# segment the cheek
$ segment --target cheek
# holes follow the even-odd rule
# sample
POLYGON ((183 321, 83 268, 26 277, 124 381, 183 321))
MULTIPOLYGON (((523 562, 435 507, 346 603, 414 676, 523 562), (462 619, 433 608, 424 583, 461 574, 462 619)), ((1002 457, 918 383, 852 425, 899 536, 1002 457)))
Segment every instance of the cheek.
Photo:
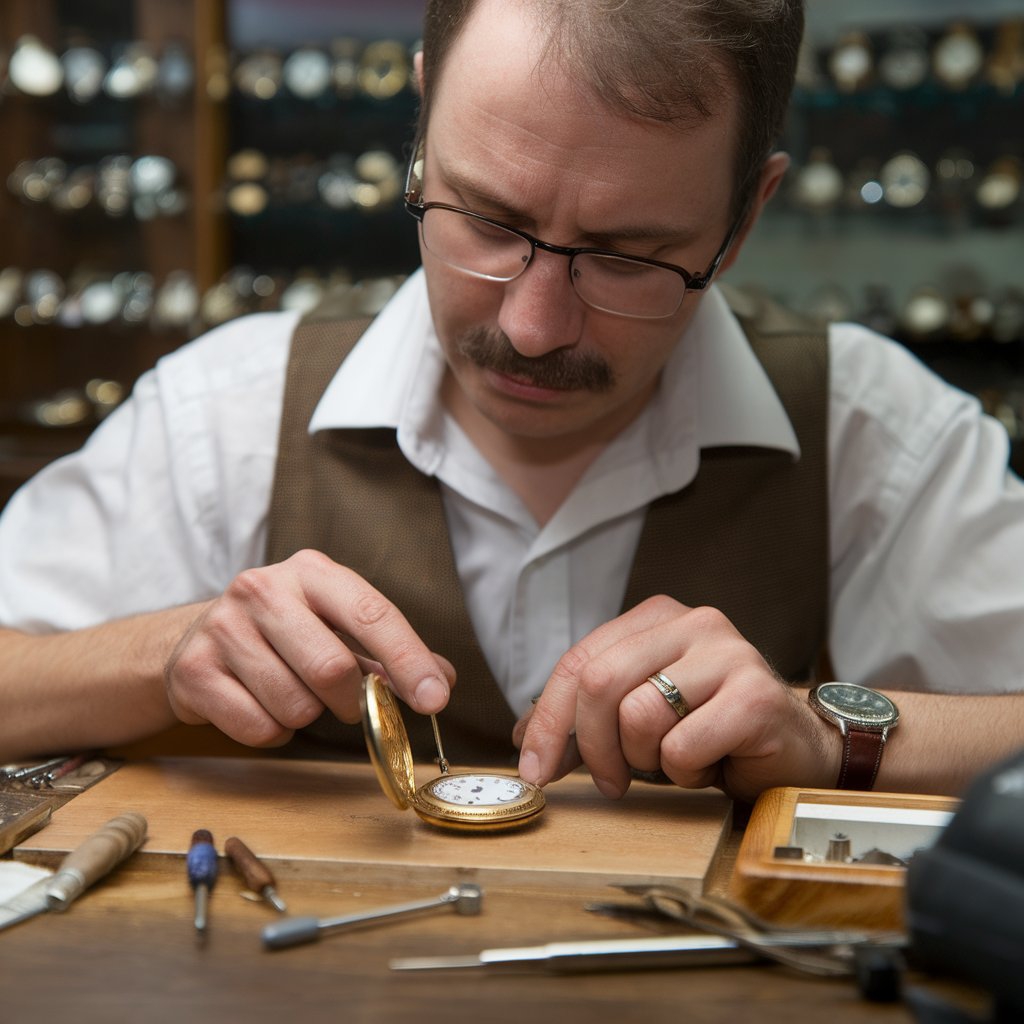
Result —
POLYGON ((592 350, 609 365, 614 373, 618 388, 622 393, 635 394, 650 386, 657 378, 678 344, 682 327, 674 323, 653 325, 615 317, 617 323, 611 323, 603 316, 601 324, 594 324, 589 334, 592 350))
POLYGON ((427 258, 424 264, 428 294, 432 315, 439 335, 448 335, 467 326, 496 321, 500 305, 503 286, 471 277, 452 269, 426 254, 427 258))

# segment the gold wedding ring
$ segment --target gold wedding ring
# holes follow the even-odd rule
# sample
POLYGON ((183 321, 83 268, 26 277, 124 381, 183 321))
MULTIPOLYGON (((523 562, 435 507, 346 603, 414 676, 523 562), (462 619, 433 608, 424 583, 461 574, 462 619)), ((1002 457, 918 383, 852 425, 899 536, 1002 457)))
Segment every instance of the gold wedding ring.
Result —
POLYGON ((689 713, 690 709, 687 703, 674 683, 662 672, 657 672, 648 677, 646 681, 652 683, 676 712, 681 719, 689 713))

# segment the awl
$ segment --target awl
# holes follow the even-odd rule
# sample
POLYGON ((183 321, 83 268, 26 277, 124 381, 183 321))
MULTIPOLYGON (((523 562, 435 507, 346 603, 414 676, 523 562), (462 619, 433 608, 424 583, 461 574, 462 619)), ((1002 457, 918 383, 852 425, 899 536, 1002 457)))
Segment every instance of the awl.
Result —
POLYGON ((6 928, 41 913, 52 911, 62 912, 89 887, 125 860, 141 846, 146 836, 147 820, 138 812, 127 812, 111 820, 66 856, 54 874, 39 881, 0 906, 0 929, 6 928))

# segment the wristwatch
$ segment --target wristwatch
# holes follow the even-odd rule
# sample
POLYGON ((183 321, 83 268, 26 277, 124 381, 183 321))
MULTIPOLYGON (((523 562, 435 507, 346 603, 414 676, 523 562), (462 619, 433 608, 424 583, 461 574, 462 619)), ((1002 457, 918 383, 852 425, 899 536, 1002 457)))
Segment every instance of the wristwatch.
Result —
POLYGON ((835 788, 849 790, 869 790, 873 787, 889 732, 898 725, 899 712, 896 706, 888 697, 867 687, 845 682, 827 682, 818 685, 808 693, 810 706, 823 718, 838 728, 843 738, 843 752, 841 766, 835 788))

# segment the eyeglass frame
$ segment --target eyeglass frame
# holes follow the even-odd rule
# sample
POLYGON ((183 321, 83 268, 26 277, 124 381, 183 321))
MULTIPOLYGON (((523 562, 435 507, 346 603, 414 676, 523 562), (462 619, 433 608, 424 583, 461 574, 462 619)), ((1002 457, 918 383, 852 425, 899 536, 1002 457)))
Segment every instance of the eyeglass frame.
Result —
POLYGON ((479 279, 507 284, 521 276, 532 263, 538 249, 568 258, 568 270, 571 284, 573 260, 579 255, 593 255, 619 259, 672 271, 683 279, 684 287, 677 305, 670 313, 649 316, 641 314, 619 313, 596 306, 580 295, 573 283, 573 292, 586 305, 614 315, 635 319, 667 319, 678 313, 688 291, 702 291, 710 284, 729 250, 746 216, 746 210, 742 211, 730 228, 720 248, 704 274, 695 276, 680 266, 651 258, 630 255, 615 251, 592 247, 568 247, 546 242, 522 230, 481 214, 450 204, 439 202, 425 202, 422 198, 422 174, 419 180, 419 188, 413 185, 416 163, 425 160, 425 142, 421 139, 415 144, 407 169, 403 194, 405 210, 422 226, 425 215, 430 209, 443 209, 465 215, 520 237, 531 246, 530 256, 514 276, 507 278, 496 278, 478 274, 465 268, 449 264, 454 269, 479 279))

